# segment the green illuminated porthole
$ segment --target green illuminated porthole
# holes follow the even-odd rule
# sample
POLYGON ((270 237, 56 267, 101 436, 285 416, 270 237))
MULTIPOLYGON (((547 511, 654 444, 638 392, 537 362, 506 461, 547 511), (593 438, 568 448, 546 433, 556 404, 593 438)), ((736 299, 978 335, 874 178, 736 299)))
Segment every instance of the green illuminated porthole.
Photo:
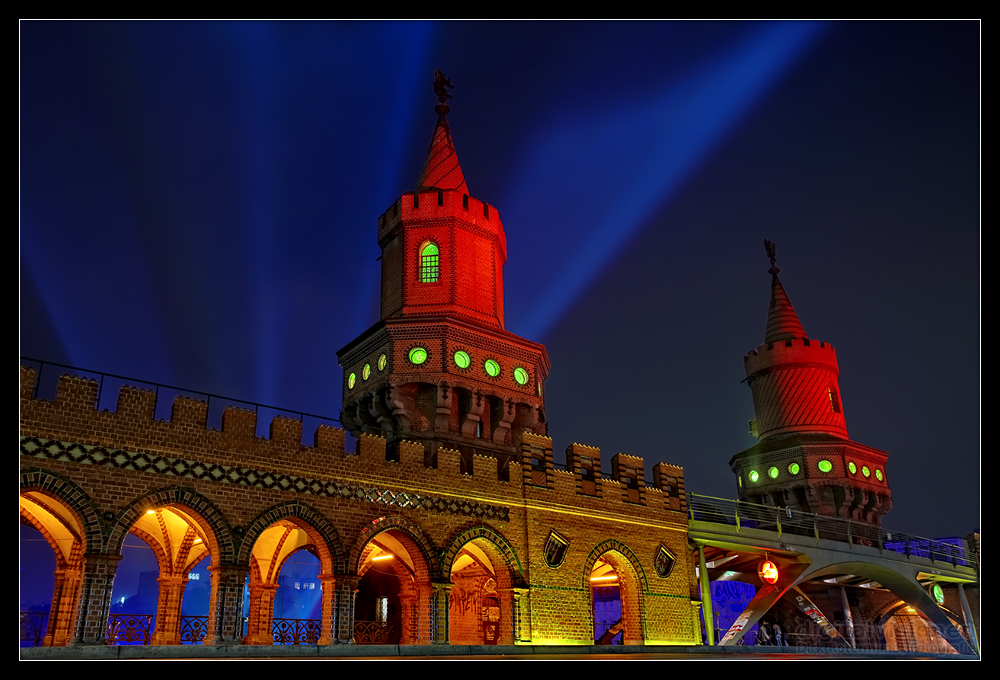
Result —
POLYGON ((380 372, 384 370, 387 364, 387 356, 383 353, 378 360, 377 367, 380 372))
POLYGON ((799 474, 800 468, 799 464, 795 462, 788 465, 788 471, 791 475, 795 475, 799 474))
POLYGON ((410 362, 415 365, 419 365, 425 362, 427 359, 428 354, 426 349, 422 347, 415 347, 410 350, 408 356, 410 362))
POLYGON ((513 372, 515 380, 519 385, 525 385, 529 382, 529 377, 528 373, 524 368, 520 367, 516 367, 513 372))
POLYGON ((367 381, 371 374, 371 365, 366 363, 363 368, 362 373, 362 379, 367 381))
POLYGON ((878 468, 876 468, 875 473, 876 477, 880 482, 883 481, 884 476, 882 471, 878 468))
POLYGON ((352 372, 352 373, 349 374, 348 381, 348 388, 352 390, 355 385, 356 381, 356 374, 352 372))
POLYGON ((944 595, 943 590, 939 584, 935 583, 931 585, 931 593, 934 600, 939 605, 944 603, 944 595))
POLYGON ((822 472, 827 473, 832 471, 833 467, 832 463, 828 460, 823 459, 819 461, 817 465, 818 469, 822 472))
POLYGON ((768 476, 772 479, 776 479, 779 475, 779 471, 777 467, 773 466, 769 468, 768 472, 768 476))
POLYGON ((749 474, 749 478, 752 483, 756 483, 757 482, 759 478, 759 474, 756 470, 752 470, 749 474))
POLYGON ((848 464, 848 468, 851 474, 856 474, 857 470, 857 468, 856 464, 852 461, 851 460, 848 464))
POLYGON ((491 377, 498 377, 501 371, 500 366, 497 361, 490 359, 485 362, 484 367, 487 374, 491 377))
POLYGON ((862 469, 862 473, 866 478, 870 477, 871 473, 870 468, 869 470, 868 466, 863 466, 862 469))
POLYGON ((465 369, 469 367, 471 362, 471 359, 468 353, 460 350, 455 352, 453 356, 453 360, 457 367, 461 369, 465 369))

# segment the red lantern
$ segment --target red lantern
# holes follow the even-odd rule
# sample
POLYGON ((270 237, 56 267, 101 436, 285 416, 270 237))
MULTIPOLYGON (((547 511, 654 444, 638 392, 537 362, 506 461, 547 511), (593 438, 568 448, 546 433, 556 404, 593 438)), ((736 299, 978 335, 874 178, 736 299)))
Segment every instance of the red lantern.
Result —
POLYGON ((758 566, 758 575, 762 582, 772 585, 778 581, 779 573, 777 566, 769 560, 764 560, 758 566))

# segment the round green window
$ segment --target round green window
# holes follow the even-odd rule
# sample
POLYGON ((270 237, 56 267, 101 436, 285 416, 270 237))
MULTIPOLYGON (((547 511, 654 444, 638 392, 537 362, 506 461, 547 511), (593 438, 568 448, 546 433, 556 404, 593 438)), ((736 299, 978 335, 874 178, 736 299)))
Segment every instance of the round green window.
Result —
POLYGON ((777 467, 773 466, 769 468, 768 472, 768 476, 772 479, 776 479, 779 475, 779 471, 777 467))
POLYGON ((528 372, 524 368, 520 367, 516 367, 513 372, 515 380, 519 385, 527 385, 529 378, 528 372))
POLYGON ((817 465, 819 470, 822 472, 827 473, 831 471, 833 467, 831 462, 828 460, 820 460, 817 465))
POLYGON ((788 469, 789 473, 793 475, 797 475, 800 471, 800 467, 798 463, 792 462, 794 463, 789 464, 788 469))
POLYGON ((453 360, 457 367, 464 369, 468 368, 471 362, 469 354, 464 351, 456 351, 453 356, 453 360))
POLYGON ((383 371, 385 369, 387 362, 387 356, 383 353, 378 360, 377 366, 379 371, 383 371))
POLYGON ((869 470, 868 466, 863 466, 862 469, 862 473, 866 478, 870 477, 871 473, 870 468, 869 470))
POLYGON ((857 468, 856 464, 852 461, 848 463, 848 468, 851 474, 856 474, 857 470, 857 468))
POLYGON ((371 365, 366 363, 363 368, 362 373, 362 380, 366 380, 370 377, 371 373, 371 365))
POLYGON ((415 347, 409 351, 408 357, 410 362, 415 365, 420 365, 426 361, 428 355, 426 349, 422 347, 415 347))
POLYGON ((492 377, 496 377, 500 375, 500 366, 497 361, 490 359, 485 362, 484 367, 488 375, 492 377))
POLYGON ((349 374, 348 381, 348 388, 352 390, 355 385, 356 381, 356 374, 352 372, 352 373, 349 374))
POLYGON ((751 482, 755 483, 757 482, 759 478, 759 474, 756 470, 752 470, 749 474, 749 478, 751 482))
POLYGON ((883 473, 880 469, 876 468, 875 473, 876 477, 880 482, 883 481, 883 473))

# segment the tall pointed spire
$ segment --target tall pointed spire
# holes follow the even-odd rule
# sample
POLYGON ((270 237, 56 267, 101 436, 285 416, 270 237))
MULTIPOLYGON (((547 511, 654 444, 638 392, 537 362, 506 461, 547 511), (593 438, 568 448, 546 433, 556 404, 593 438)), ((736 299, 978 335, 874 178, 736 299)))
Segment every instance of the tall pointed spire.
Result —
POLYGON ((436 69, 434 86, 440 102, 435 108, 439 116, 428 152, 427 158, 418 183, 417 191, 433 188, 455 190, 469 195, 469 191, 454 146, 446 116, 451 110, 444 102, 452 96, 444 89, 454 87, 450 80, 440 71, 436 69))
POLYGON ((775 246, 773 242, 765 239, 764 244, 770 260, 771 266, 769 272, 772 276, 772 281, 767 323, 764 344, 807 337, 805 332, 778 277, 779 270, 775 265, 775 246))

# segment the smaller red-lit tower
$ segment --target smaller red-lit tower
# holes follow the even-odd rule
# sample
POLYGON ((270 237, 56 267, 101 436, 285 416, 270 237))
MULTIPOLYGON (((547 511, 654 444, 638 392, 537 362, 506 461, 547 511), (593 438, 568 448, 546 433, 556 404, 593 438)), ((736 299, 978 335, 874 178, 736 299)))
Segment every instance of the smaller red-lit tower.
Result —
POLYGON ((471 196, 456 153, 447 117, 450 80, 436 71, 437 119, 426 161, 415 191, 405 193, 379 218, 377 235, 382 257, 380 321, 337 353, 344 371, 342 424, 354 434, 377 434, 387 439, 389 457, 400 440, 424 442, 428 464, 433 466, 439 446, 461 451, 463 464, 471 464, 474 453, 499 458, 502 466, 520 456, 517 439, 523 431, 547 434, 542 386, 550 367, 544 346, 505 331, 502 270, 507 258, 505 232, 496 208, 471 196))
POLYGON ((839 385, 839 368, 834 346, 808 337, 778 277, 779 269, 775 266, 774 243, 764 241, 771 263, 771 289, 764 344, 744 356, 746 380, 753 394, 755 418, 751 423, 751 433, 759 439, 757 444, 733 457, 729 464, 736 475, 741 500, 875 523, 891 508, 891 496, 886 476, 887 453, 849 440, 839 385))

